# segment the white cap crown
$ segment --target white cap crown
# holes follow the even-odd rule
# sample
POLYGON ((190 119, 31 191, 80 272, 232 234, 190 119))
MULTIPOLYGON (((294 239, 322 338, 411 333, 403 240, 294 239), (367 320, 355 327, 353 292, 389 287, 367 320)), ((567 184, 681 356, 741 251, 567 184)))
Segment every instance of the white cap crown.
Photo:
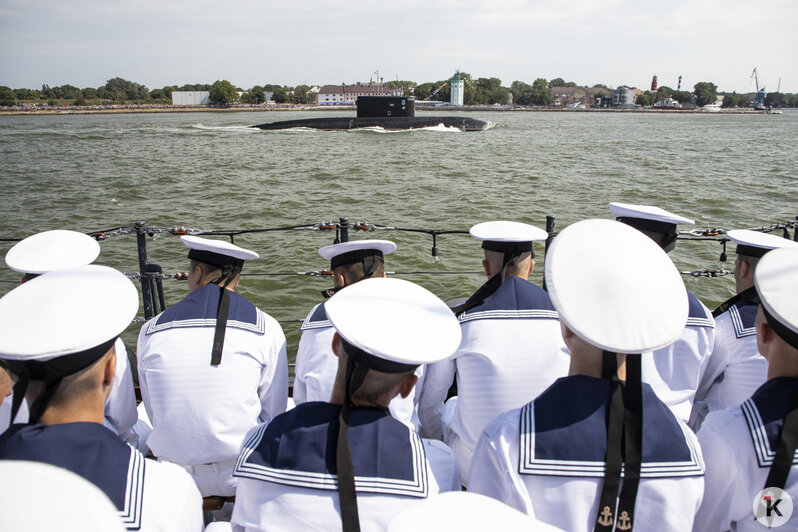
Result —
POLYGON ((85 234, 68 230, 51 230, 32 235, 15 244, 6 254, 5 261, 9 268, 20 273, 33 274, 41 274, 58 269, 90 264, 97 258, 100 252, 100 245, 95 239, 85 234))

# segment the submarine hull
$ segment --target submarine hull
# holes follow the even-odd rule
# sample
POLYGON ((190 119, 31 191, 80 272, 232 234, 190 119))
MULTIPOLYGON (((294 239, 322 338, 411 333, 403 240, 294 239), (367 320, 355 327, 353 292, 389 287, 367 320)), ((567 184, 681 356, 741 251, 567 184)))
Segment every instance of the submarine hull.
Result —
POLYGON ((363 128, 373 128, 378 127, 388 130, 405 130, 440 126, 451 127, 466 131, 481 131, 487 129, 488 124, 484 121, 465 117, 423 117, 411 116, 407 117, 344 117, 320 118, 282 121, 249 126, 265 130, 278 130, 296 128, 310 128, 324 130, 345 130, 363 128))

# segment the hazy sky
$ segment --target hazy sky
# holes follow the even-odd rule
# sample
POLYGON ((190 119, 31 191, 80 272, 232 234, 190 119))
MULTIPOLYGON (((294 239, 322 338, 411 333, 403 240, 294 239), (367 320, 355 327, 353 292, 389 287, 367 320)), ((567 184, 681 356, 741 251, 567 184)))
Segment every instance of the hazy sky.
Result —
POLYGON ((151 0, 0 0, 0 86, 40 88, 42 84, 96 87, 117 76, 155 88, 173 84, 208 83, 224 78, 245 89, 257 84, 332 84, 366 81, 377 70, 385 80, 406 79, 421 82, 447 79, 457 68, 476 77, 498 77, 506 87, 516 79, 531 83, 537 78, 561 78, 581 84, 633 85, 647 90, 655 73, 660 84, 676 88, 678 77, 683 76, 682 87, 691 89, 697 81, 713 81, 720 90, 744 92, 755 90, 751 72, 757 66, 761 83, 774 92, 781 77, 781 92, 798 92, 798 0, 710 0, 650 2, 645 0, 515 0, 295 1, 151 0))

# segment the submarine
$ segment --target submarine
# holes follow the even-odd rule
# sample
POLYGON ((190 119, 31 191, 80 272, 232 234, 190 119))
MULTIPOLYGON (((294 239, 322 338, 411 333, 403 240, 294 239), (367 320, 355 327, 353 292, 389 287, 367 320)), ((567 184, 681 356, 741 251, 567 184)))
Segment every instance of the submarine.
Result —
POLYGON ((388 130, 404 130, 440 126, 451 127, 466 131, 481 131, 487 129, 488 122, 467 117, 445 116, 429 116, 419 117, 415 116, 415 97, 397 96, 359 96, 356 101, 357 109, 357 117, 343 117, 317 118, 281 121, 250 126, 264 130, 280 130, 294 128, 310 128, 324 130, 343 130, 379 127, 388 130))

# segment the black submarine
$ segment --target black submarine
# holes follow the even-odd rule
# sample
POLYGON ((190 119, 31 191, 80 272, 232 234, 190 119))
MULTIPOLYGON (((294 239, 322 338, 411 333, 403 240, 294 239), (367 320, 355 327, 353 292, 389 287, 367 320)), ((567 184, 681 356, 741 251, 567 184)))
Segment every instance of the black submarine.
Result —
POLYGON ((427 116, 419 117, 415 116, 415 97, 397 96, 359 96, 356 101, 357 109, 357 117, 342 117, 316 118, 282 121, 249 126, 265 130, 278 130, 294 128, 310 128, 324 130, 343 130, 380 127, 386 130, 404 130, 440 126, 451 127, 466 131, 481 131, 487 129, 488 122, 467 117, 447 116, 427 116))

